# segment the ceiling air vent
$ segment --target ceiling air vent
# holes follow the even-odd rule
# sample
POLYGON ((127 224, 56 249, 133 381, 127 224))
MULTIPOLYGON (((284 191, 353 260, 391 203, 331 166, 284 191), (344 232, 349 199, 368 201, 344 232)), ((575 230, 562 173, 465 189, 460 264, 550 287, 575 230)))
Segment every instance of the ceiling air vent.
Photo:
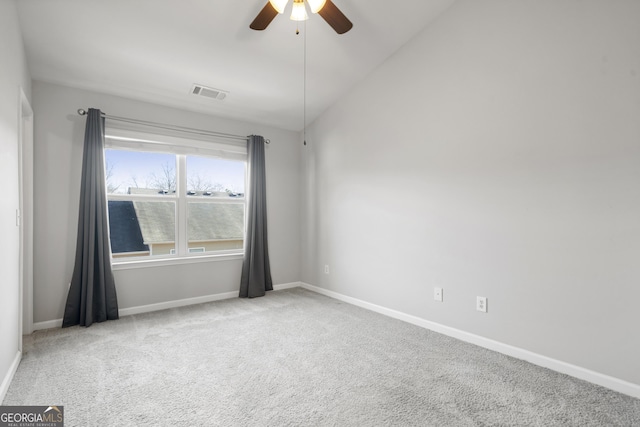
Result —
POLYGON ((210 98, 220 100, 224 100, 229 92, 217 89, 211 88, 196 84, 194 84, 191 91, 191 94, 210 98))

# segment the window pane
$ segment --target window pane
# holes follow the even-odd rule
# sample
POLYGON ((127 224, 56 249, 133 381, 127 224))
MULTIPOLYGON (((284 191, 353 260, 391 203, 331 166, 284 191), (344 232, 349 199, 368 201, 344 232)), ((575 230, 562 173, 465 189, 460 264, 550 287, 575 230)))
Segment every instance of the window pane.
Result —
POLYGON ((162 153, 107 149, 105 153, 105 165, 107 189, 109 194, 174 194, 176 189, 176 155, 162 153))
POLYGON ((155 255, 166 255, 175 253, 175 203, 170 201, 165 202, 129 201, 112 200, 108 202, 111 250, 114 258, 137 256, 141 257, 155 255))
POLYGON ((187 195, 192 196, 221 197, 244 197, 245 189, 244 185, 245 177, 245 162, 207 157, 195 156, 187 156, 187 195))
POLYGON ((244 204, 236 203, 194 202, 188 202, 188 245, 190 253, 235 249, 242 249, 244 232, 244 204))
MULTIPOLYGON (((186 256, 193 254, 230 250, 234 252, 242 250, 244 237, 245 191, 245 176, 246 160, 232 160, 196 155, 156 152, 116 147, 105 149, 106 183, 108 189, 110 236, 113 258, 161 256, 186 256), (187 236, 176 236, 185 229, 187 236), (181 193, 184 187, 187 194, 181 193)), ((167 147, 157 147, 161 150, 167 147)))

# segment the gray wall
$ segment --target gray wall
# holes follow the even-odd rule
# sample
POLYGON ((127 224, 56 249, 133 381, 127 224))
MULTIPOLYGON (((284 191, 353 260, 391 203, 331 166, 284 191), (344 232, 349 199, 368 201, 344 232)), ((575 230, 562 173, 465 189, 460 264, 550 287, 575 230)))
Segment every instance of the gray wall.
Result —
MULTIPOLYGON (((282 284, 299 281, 300 252, 299 223, 299 165, 300 147, 296 133, 264 126, 222 119, 215 117, 37 81, 33 85, 35 120, 35 179, 34 303, 35 323, 62 318, 67 291, 73 268, 77 223, 82 151, 85 118, 77 115, 77 108, 99 108, 107 114, 242 135, 261 134, 272 141, 266 150, 267 174, 269 245, 274 284, 282 284)), ((239 290, 241 260, 212 262, 114 271, 120 308, 128 308, 239 290)))
POLYGON ((2 187, 0 198, 0 234, 2 243, 0 247, 0 296, 0 385, 4 381, 19 350, 19 250, 19 229, 16 225, 16 211, 19 207, 19 166, 18 159, 20 86, 30 98, 30 78, 26 63, 22 40, 19 27, 15 1, 2 0, 0 4, 0 56, 2 63, 0 67, 0 180, 2 187))
POLYGON ((303 151, 302 279, 310 284, 478 335, 640 385, 640 345, 637 328, 640 323, 640 37, 640 1, 563 0, 516 1, 458 0, 443 16, 404 47, 316 121, 307 132, 308 145, 303 151), (488 297, 488 314, 475 311, 475 296, 488 297), (433 286, 444 287, 444 303, 433 301, 433 286), (323 273, 324 264, 330 265, 330 275, 323 273))

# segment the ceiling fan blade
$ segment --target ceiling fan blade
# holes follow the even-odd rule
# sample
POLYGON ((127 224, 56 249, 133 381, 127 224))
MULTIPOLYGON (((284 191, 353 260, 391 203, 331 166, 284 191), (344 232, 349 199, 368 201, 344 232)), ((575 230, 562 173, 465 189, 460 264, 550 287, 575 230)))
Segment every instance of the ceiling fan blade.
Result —
POLYGON ((317 13, 339 34, 343 34, 350 30, 354 26, 351 22, 338 8, 331 0, 326 0, 325 5, 317 13))
POLYGON ((268 0, 267 3, 264 7, 259 13, 250 25, 250 28, 254 30, 264 30, 278 14, 278 11, 273 7, 268 0))

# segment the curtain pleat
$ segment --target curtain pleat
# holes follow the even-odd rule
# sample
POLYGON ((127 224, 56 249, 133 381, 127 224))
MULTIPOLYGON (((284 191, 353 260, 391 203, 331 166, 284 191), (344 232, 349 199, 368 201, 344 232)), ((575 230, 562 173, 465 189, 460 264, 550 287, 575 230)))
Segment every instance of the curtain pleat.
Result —
POLYGON ((244 256, 239 296, 251 298, 265 295, 266 291, 273 290, 268 251, 266 193, 265 142, 263 137, 253 135, 249 137, 247 145, 249 176, 247 218, 247 229, 244 248, 244 256))
POLYGON ((95 322, 118 319, 118 308, 115 284, 111 267, 104 165, 104 117, 99 109, 89 109, 86 122, 83 158, 76 252, 74 269, 65 307, 63 327, 79 325, 88 327, 95 322))

